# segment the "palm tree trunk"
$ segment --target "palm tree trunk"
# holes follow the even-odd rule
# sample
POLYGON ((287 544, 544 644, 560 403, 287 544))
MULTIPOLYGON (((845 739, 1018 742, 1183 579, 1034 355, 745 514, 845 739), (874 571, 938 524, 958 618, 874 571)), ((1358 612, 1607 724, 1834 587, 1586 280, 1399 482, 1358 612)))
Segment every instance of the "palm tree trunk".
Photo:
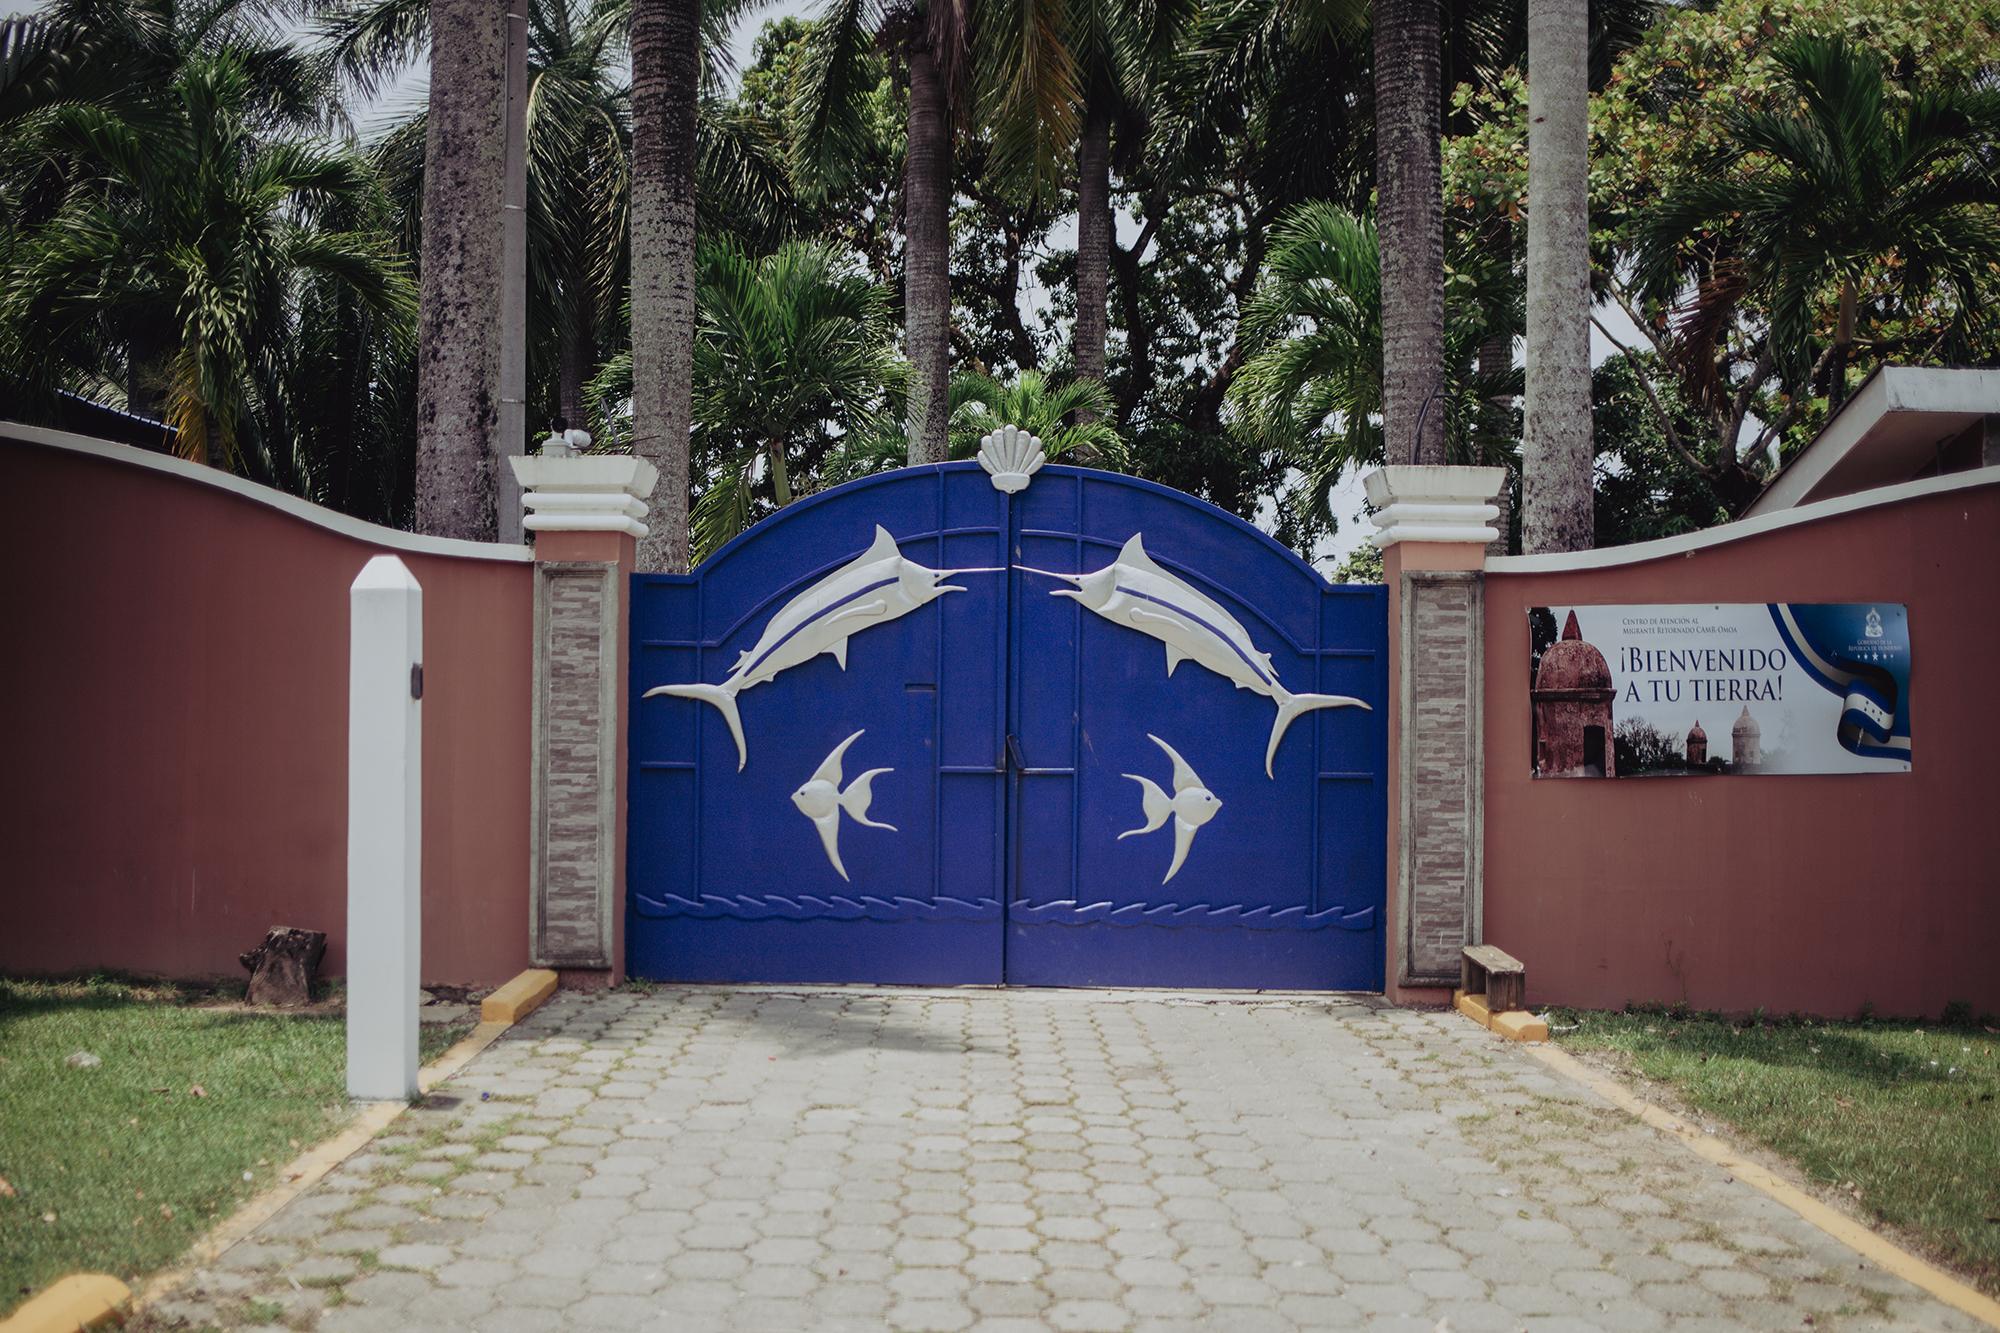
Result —
MULTIPOLYGON (((1511 457, 1509 422, 1510 395, 1494 393, 1481 406, 1480 439, 1483 456, 1477 461, 1490 465, 1495 458, 1504 458, 1508 476, 1494 501, 1500 511, 1494 522, 1498 535, 1487 547, 1488 555, 1510 554, 1514 486, 1517 472, 1511 457)), ((1501 332, 1483 339, 1477 350, 1476 371, 1482 380, 1495 381, 1511 372, 1513 347, 1512 334, 1501 332)), ((1507 240, 1504 220, 1498 230, 1498 240, 1503 244, 1507 240)))
MULTIPOLYGON (((1112 224, 1110 201, 1110 117, 1103 107, 1101 98, 1093 98, 1087 106, 1078 149, 1078 200, 1079 210, 1075 290, 1077 306, 1073 331, 1073 357, 1076 376, 1103 381, 1105 377, 1108 286, 1112 224)), ((1095 420, 1095 413, 1078 412, 1078 422, 1095 420)))
POLYGON ((767 442, 766 448, 770 462, 775 504, 781 508, 791 504, 793 497, 785 456, 785 445, 782 439, 774 439, 767 442))
POLYGON ((502 269, 502 184, 504 175, 507 35, 505 7, 482 0, 431 0, 432 42, 422 228, 415 523, 420 533, 489 541, 496 533, 493 461, 498 419, 502 269))
POLYGON ((1526 327, 1527 349, 1524 413, 1522 545, 1524 553, 1582 550, 1594 545, 1592 420, 1589 343, 1588 122, 1588 0, 1528 0, 1530 98, 1526 327))
POLYGON ((1850 353, 1855 334, 1857 310, 1857 295, 1854 282, 1851 278, 1843 281, 1840 290, 1836 339, 1830 360, 1829 375, 1829 407, 1836 410, 1843 404, 1846 394, 1846 376, 1850 353))
POLYGON ((164 354, 164 341, 142 327, 131 332, 126 347, 126 411, 131 415, 158 422, 163 420, 163 395, 160 385, 160 361, 164 354))
POLYGON ((947 455, 948 377, 950 299, 948 273, 948 213, 951 189, 951 141, 948 109, 935 58, 919 41, 909 51, 908 143, 904 175, 906 352, 912 368, 906 423, 909 464, 914 465, 943 461, 947 455))
POLYGON ((638 569, 651 572, 684 573, 689 566, 689 494, 695 234, 694 181, 699 45, 699 0, 634 0, 630 42, 632 66, 633 176, 631 187, 631 324, 633 359, 633 452, 653 462, 660 473, 650 531, 638 546, 638 569))
POLYGON ((1373 49, 1377 128, 1377 171, 1382 286, 1384 437, 1386 458, 1391 463, 1445 464, 1446 460, 1443 403, 1444 338, 1440 94, 1441 33, 1439 0, 1375 0, 1373 22, 1373 49))
POLYGON ((564 314, 558 336, 558 410, 569 428, 583 428, 588 418, 588 408, 584 398, 584 388, 594 361, 595 343, 595 325, 594 302, 587 277, 579 276, 570 288, 570 306, 564 314))

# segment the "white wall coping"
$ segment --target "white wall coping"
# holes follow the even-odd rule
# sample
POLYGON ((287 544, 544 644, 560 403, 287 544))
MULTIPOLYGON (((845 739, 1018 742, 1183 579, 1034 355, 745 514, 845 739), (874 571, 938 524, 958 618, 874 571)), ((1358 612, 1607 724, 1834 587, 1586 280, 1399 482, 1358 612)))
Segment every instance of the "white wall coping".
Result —
POLYGON ((1951 492, 2000 484, 2000 465, 1892 485, 1749 517, 1696 532, 1643 542, 1585 551, 1487 558, 1485 569, 1490 574, 1523 574, 1613 568, 1682 555, 1845 514, 1951 492))
POLYGON ((89 436, 0 420, 0 440, 70 452, 129 466, 143 468, 234 494, 341 536, 396 551, 424 555, 530 563, 535 556, 532 546, 481 542, 416 534, 357 519, 282 491, 206 465, 89 436))

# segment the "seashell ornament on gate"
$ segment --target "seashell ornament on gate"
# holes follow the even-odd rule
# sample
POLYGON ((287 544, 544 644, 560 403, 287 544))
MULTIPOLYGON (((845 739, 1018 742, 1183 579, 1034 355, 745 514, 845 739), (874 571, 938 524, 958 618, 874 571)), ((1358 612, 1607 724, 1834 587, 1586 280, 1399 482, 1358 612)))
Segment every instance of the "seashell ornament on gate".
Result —
POLYGON ((1040 440, 1032 434, 1015 426, 1007 425, 981 438, 977 457, 981 467, 991 476, 993 487, 1010 495, 1026 488, 1032 476, 1046 461, 1047 457, 1040 440))

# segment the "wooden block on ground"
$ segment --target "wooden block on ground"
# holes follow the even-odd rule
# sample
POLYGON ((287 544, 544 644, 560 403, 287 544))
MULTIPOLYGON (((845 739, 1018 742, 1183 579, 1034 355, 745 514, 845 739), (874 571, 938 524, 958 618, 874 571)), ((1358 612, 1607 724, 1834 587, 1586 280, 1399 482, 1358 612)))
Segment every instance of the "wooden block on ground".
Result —
POLYGON ((481 1022, 515 1023, 545 1002, 557 990, 558 978, 554 970, 532 969, 520 974, 484 998, 481 1007, 481 1022))
POLYGON ((1461 989, 1468 994, 1484 993, 1487 997, 1491 1011, 1497 1013, 1523 1009, 1525 1005, 1525 965, 1502 950, 1489 944, 1463 947, 1461 955, 1461 989))

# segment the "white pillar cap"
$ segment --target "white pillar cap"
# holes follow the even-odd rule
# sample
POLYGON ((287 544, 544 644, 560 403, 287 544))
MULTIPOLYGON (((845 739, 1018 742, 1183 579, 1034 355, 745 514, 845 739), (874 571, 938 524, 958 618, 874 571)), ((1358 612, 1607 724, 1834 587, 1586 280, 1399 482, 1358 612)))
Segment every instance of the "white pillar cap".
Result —
POLYGON ((1378 530, 1371 539, 1381 549, 1403 541, 1444 542, 1486 545, 1499 535, 1491 523, 1500 513, 1493 501, 1506 481, 1505 468, 1452 465, 1398 465, 1381 467, 1364 476, 1364 489, 1378 530))
POLYGON ((626 533, 636 538, 645 537, 646 502, 659 479, 653 463, 631 455, 592 455, 569 457, 526 455, 508 459, 523 492, 522 501, 528 513, 523 526, 530 531, 609 531, 626 533))

